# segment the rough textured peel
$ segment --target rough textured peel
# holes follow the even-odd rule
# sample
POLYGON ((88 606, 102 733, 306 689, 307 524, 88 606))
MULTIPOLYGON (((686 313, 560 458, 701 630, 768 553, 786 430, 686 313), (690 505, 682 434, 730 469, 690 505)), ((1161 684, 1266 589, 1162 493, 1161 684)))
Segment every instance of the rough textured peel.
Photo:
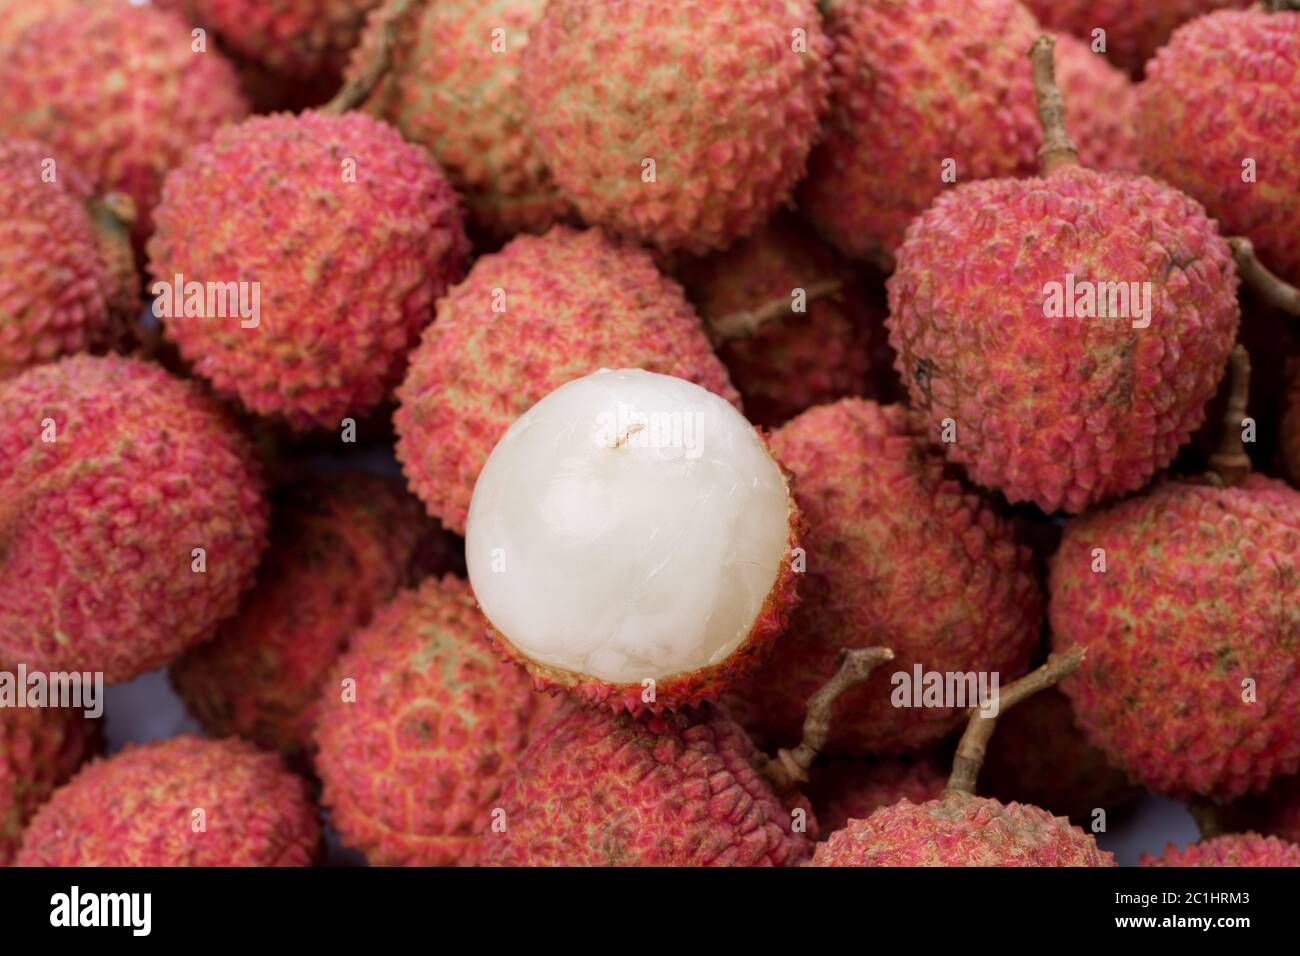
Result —
POLYGON ((1170 843, 1159 857, 1143 854, 1139 865, 1152 867, 1300 867, 1300 846, 1274 837, 1264 837, 1254 833, 1224 835, 1179 849, 1170 843))

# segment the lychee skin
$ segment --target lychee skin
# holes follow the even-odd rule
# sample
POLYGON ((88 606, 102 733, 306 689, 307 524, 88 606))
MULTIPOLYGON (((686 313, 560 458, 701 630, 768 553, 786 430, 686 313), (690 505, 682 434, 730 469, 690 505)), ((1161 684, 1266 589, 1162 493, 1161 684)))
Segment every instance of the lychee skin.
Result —
POLYGON ((1165 45, 1176 28, 1184 22, 1222 8, 1250 6, 1255 0, 1146 0, 1138 4, 1129 0, 1024 0, 1025 4, 1047 28, 1065 30, 1086 41, 1092 42, 1094 29, 1104 29, 1106 34, 1106 55, 1110 60, 1136 77, 1157 49, 1165 45))
POLYGON ((965 866, 1106 867, 1115 865, 1111 854, 1099 849, 1093 836, 1035 806, 1013 803, 1004 805, 996 800, 964 794, 956 794, 917 805, 906 799, 878 810, 865 820, 852 820, 817 846, 811 866, 965 866))
POLYGON ((502 782, 523 751, 539 700, 521 669, 497 660, 484 638, 486 624, 463 580, 429 578, 418 591, 405 591, 376 615, 372 623, 355 636, 321 702, 316 768, 324 784, 323 800, 345 842, 362 850, 373 865, 467 865, 476 862, 480 838, 498 805, 502 782), (355 701, 341 699, 344 680, 355 680, 355 701))
POLYGON ((328 676, 353 634, 413 576, 414 562, 425 519, 418 501, 406 494, 399 480, 356 473, 288 484, 275 495, 269 548, 262 562, 254 589, 245 597, 237 614, 220 625, 214 638, 193 648, 172 665, 169 677, 189 710, 212 736, 241 735, 264 747, 290 756, 310 747, 318 704, 328 676))
POLYGON ((937 438, 944 427, 955 429, 956 440, 944 443, 949 460, 963 465, 972 481, 1002 491, 1011 502, 1032 501, 1045 511, 1080 511, 1089 505, 1136 490, 1168 464, 1203 419, 1205 405, 1214 395, 1239 326, 1238 279, 1229 247, 1198 203, 1153 179, 1098 173, 1071 165, 1040 179, 987 181, 965 185, 941 196, 910 228, 888 287, 891 313, 887 326, 915 407, 927 413, 937 438), (1064 290, 1070 275, 1090 282, 1151 283, 1149 328, 1133 328, 1139 318, 1047 318, 1049 283, 1064 290))
POLYGON ((86 5, 89 0, 0 0, 0 51, 17 42, 23 31, 47 17, 59 14, 86 5))
POLYGON ((1228 233, 1250 237, 1262 262, 1291 283, 1300 282, 1300 167, 1294 160, 1300 153, 1300 13, 1255 11, 1221 11, 1184 25, 1149 64, 1147 78, 1140 88, 1140 125, 1143 169, 1200 200, 1228 233), (1253 177, 1247 177, 1243 162, 1254 160, 1253 177))
POLYGON ((1083 827, 1091 824, 1093 810, 1117 811, 1139 799, 1142 791, 1106 762, 1104 754, 1090 744, 1074 719, 1069 700, 1055 688, 1037 693, 1000 717, 995 735, 989 745, 979 780, 979 791, 1006 801, 1014 800, 1038 806, 1071 819, 1083 827))
POLYGON ((105 348, 115 343, 120 333, 122 301, 139 295, 103 257, 96 225, 88 206, 90 185, 73 171, 58 164, 46 167, 51 152, 37 143, 0 137, 0 379, 68 354, 105 348), (56 180, 47 183, 43 177, 48 168, 55 170, 56 180))
POLYGON ((102 748, 102 737, 98 721, 86 718, 81 711, 52 708, 25 708, 7 707, 0 710, 0 866, 8 865, 20 845, 23 828, 40 806, 56 788, 65 783, 82 763, 102 748))
POLYGON ((1273 777, 1300 769, 1300 551, 1300 493, 1274 480, 1255 476, 1232 488, 1166 482, 1142 496, 1080 518, 1068 525, 1051 568, 1050 618, 1055 649, 1086 648, 1087 656, 1078 671, 1061 684, 1090 740, 1105 751, 1110 763, 1154 791, 1180 796, 1204 795, 1225 800, 1264 787, 1273 777), (1096 549, 1104 549, 1105 573, 1092 571, 1101 558, 1096 549))
MULTIPOLYGON (((0 61, 0 133, 34 139, 50 146, 54 156, 90 178, 97 193, 122 192, 133 198, 138 213, 133 234, 139 247, 152 231, 151 212, 158 200, 164 178, 195 144, 206 142, 220 127, 245 117, 248 109, 232 67, 216 51, 194 53, 189 28, 174 14, 154 8, 114 2, 93 4, 39 20, 0 61)), ((232 209, 227 193, 223 214, 232 209)))
POLYGON ((920 422, 904 408, 850 399, 805 412, 771 436, 775 457, 793 474, 793 492, 804 521, 802 540, 808 565, 799 584, 800 602, 766 664, 741 683, 727 699, 742 724, 768 747, 798 744, 808 697, 835 674, 840 648, 882 645, 894 650, 894 662, 836 700, 827 754, 895 752, 936 742, 957 726, 964 712, 955 708, 894 707, 892 675, 919 666, 930 672, 998 671, 1003 682, 1024 671, 1039 636, 1043 597, 1032 572, 1032 554, 1018 543, 1009 525, 976 496, 944 476, 942 459, 927 448, 920 422))
POLYGON ((306 781, 286 771, 278 758, 237 740, 210 740, 184 736, 147 744, 131 745, 117 755, 90 763, 46 802, 28 827, 14 865, 23 866, 307 866, 318 860, 321 831, 306 781))
MULTIPOLYGON (((574 213, 560 194, 532 142, 519 76, 529 31, 541 17, 546 0, 439 0, 421 4, 397 21, 391 71, 365 106, 367 111, 394 124, 408 141, 428 147, 465 202, 471 229, 489 241, 502 242, 521 232, 540 233, 574 213)), ((390 12, 383 6, 372 15, 365 37, 353 56, 353 71, 371 55, 377 33, 382 30, 390 12)))
POLYGON ((224 131, 192 153, 168 179, 157 215, 158 230, 148 247, 155 296, 176 277, 204 283, 258 282, 261 295, 261 323, 245 328, 243 317, 164 317, 165 332, 197 372, 256 413, 281 417, 297 428, 338 428, 342 419, 369 412, 401 378, 409 351, 432 318, 434 302, 463 274, 469 249, 455 195, 426 151, 404 142, 397 131, 366 116, 311 113, 258 117, 224 131))
POLYGON ((778 302, 789 304, 796 289, 805 290, 807 310, 766 322, 755 334, 726 341, 717 349, 743 399, 747 417, 757 425, 775 428, 811 407, 851 396, 877 397, 896 376, 884 332, 884 308, 872 299, 853 266, 843 260, 792 215, 780 214, 758 232, 713 256, 683 262, 675 271, 708 328, 723 318, 778 302), (841 289, 831 295, 814 296, 816 286, 838 282, 841 289))
POLYGON ((479 258, 465 281, 448 292, 412 357, 406 379, 398 391, 397 452, 411 487, 448 529, 463 535, 473 486, 490 452, 516 418, 559 386, 602 369, 639 368, 687 379, 739 405, 739 399, 680 287, 658 272, 648 252, 609 238, 597 230, 578 231, 558 225, 542 237, 519 236, 498 253, 479 258))
POLYGON ((1300 846, 1274 837, 1264 837, 1254 833, 1224 835, 1179 849, 1170 843, 1159 857, 1143 853, 1139 864, 1144 867, 1300 867, 1300 846))
POLYGON ((756 752, 746 733, 720 710, 707 706, 697 714, 685 713, 642 719, 569 703, 536 732, 515 773, 508 778, 498 803, 505 814, 482 836, 482 864, 516 866, 793 866, 808 856, 815 827, 806 807, 795 801, 788 810, 752 765, 756 752))
POLYGON ((522 83, 536 145, 559 186, 587 222, 666 250, 684 250, 697 254, 718 250, 761 226, 801 181, 828 102, 829 45, 813 0, 550 0, 525 49, 522 83))
POLYGON ((805 789, 817 816, 819 827, 827 833, 843 829, 852 819, 865 820, 879 808, 890 806, 905 798, 918 805, 939 798, 945 789, 948 775, 933 755, 928 753, 873 760, 839 760, 814 768, 805 789))
POLYGON ((0 385, 0 656, 46 670, 103 671, 106 682, 125 680, 164 664, 211 634, 217 623, 235 611, 240 593, 249 586, 265 542, 267 518, 260 477, 247 442, 220 409, 195 385, 174 378, 158 366, 125 358, 76 356, 30 370, 0 385))

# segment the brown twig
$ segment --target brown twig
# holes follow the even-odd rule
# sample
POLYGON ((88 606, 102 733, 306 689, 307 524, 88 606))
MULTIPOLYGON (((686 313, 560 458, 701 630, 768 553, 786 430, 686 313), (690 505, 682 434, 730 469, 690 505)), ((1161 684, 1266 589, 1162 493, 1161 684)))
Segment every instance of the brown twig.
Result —
POLYGON ((1221 835, 1227 831, 1220 816, 1219 809, 1215 804, 1202 798, 1196 798, 1189 801, 1186 806, 1197 826, 1202 839, 1208 839, 1221 835))
POLYGON ((848 689, 866 680, 878 665, 895 659, 892 650, 882 647, 841 650, 838 660, 839 666, 835 675, 809 698, 801 742, 794 750, 780 749, 776 757, 761 756, 759 768, 778 790, 785 790, 807 781, 809 769, 828 739, 832 721, 832 708, 836 699, 848 689))
POLYGON ((1254 291, 1269 305, 1296 316, 1300 316, 1300 291, 1273 273, 1259 261, 1255 254, 1252 242, 1246 237, 1232 237, 1227 240, 1231 249, 1240 275, 1244 283, 1254 291))
MULTIPOLYGON (((753 310, 742 310, 708 321, 708 331, 715 345, 720 345, 741 338, 752 337, 767 323, 779 320, 793 314, 793 297, 784 297, 769 301, 753 310)), ((841 294, 845 286, 840 280, 832 279, 810 285, 805 291, 805 301, 809 303, 841 294)))
POLYGON ((377 13, 378 21, 374 46, 369 57, 351 77, 347 79, 335 97, 319 109, 322 112, 339 115, 359 107, 368 99, 390 71, 392 64, 392 53, 396 40, 397 26, 411 6, 413 0, 389 0, 388 4, 377 13))
MULTIPOLYGON (((976 780, 983 763, 988 743, 996 726, 998 717, 982 717, 980 706, 970 708, 970 720, 958 746, 945 793, 974 793, 976 780)), ((997 697, 998 715, 1036 693, 1055 685, 1078 668, 1085 656, 1084 648, 1077 647, 1064 654, 1053 653, 1045 664, 1000 690, 997 697)))
POLYGON ((1236 344, 1230 356, 1230 394, 1222 419, 1222 429, 1218 448, 1209 460, 1209 469, 1220 478, 1223 486, 1232 486, 1251 472, 1252 464, 1244 448, 1241 429, 1248 412, 1251 366, 1249 353, 1242 345, 1236 344))
POLYGON ((1046 174, 1063 165, 1078 165, 1078 152, 1070 138, 1065 120, 1065 106, 1056 79, 1054 56, 1055 37, 1044 35, 1038 38, 1031 47, 1028 54, 1033 68, 1033 81, 1040 123, 1043 134, 1043 143, 1038 153, 1041 173, 1046 174))

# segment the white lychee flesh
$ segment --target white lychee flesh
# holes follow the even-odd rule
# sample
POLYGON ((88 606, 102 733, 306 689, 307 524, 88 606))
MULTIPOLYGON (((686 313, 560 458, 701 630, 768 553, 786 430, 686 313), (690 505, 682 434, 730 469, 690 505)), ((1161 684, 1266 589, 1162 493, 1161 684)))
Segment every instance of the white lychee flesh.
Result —
POLYGON ((493 450, 475 486, 468 517, 467 560, 472 587, 486 616, 515 649, 536 663, 621 685, 705 669, 725 660, 745 640, 778 579, 790 540, 791 506, 785 477, 752 425, 725 400, 686 380, 639 370, 603 370, 556 389, 517 420, 493 450))

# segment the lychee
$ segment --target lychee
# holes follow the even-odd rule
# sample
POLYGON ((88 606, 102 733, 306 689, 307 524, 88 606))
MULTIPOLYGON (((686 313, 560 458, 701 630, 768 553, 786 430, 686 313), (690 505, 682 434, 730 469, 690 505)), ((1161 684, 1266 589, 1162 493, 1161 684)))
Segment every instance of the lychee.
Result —
POLYGON ((1141 85, 1139 122, 1144 170, 1195 197, 1230 232, 1250 238, 1262 261, 1285 280, 1300 284, 1300 166, 1294 160, 1300 152, 1300 10, 1272 12, 1261 7, 1247 11, 1223 10, 1182 26, 1149 64, 1146 81, 1141 85))
POLYGON ((23 31, 45 18, 86 5, 90 0, 0 0, 0 51, 18 41, 23 31))
POLYGON ((550 0, 524 51, 522 84, 535 144, 562 191, 588 222, 669 251, 681 249, 697 254, 721 249, 758 229, 801 180, 827 104, 830 48, 814 1, 803 0, 550 0))
MULTIPOLYGON (((826 30, 834 45, 831 110, 824 139, 811 156, 809 175, 799 197, 802 212, 843 254, 889 268, 908 224, 952 183, 1034 173, 1041 131, 1035 119, 1033 87, 1022 57, 1039 32, 1033 17, 1016 0, 969 0, 958 7, 941 0, 830 0, 826 5, 826 30)), ((1085 160, 1104 168, 1132 169, 1136 157, 1122 148, 1132 145, 1133 94, 1126 81, 1100 59, 1071 41, 1062 57, 1062 83, 1068 95, 1078 83, 1069 118, 1100 139, 1085 142, 1085 160), (1096 93, 1108 96, 1104 102, 1088 98, 1096 93)))
POLYGON ((752 236, 711 257, 684 261, 674 270, 700 314, 744 402, 747 417, 756 424, 774 428, 810 407, 850 396, 878 397, 896 382, 892 354, 885 340, 883 296, 875 298, 857 271, 790 214, 781 214, 752 236))
POLYGON ((432 318, 434 303, 463 273, 469 249, 455 195, 425 151, 404 142, 395 130, 364 115, 311 112, 255 118, 223 131, 211 142, 195 149, 167 181, 157 216, 158 230, 148 246, 155 300, 169 305, 163 317, 166 333, 197 372, 256 413, 281 417, 296 427, 340 427, 342 419, 369 412, 401 378, 408 352, 432 318))
POLYGON ((22 831, 35 812, 54 790, 67 781, 84 761, 98 752, 102 744, 99 722, 84 716, 81 711, 55 708, 22 708, 7 706, 0 709, 0 866, 6 866, 20 845, 22 831))
MULTIPOLYGON (((207 141, 219 127, 241 119, 248 111, 232 67, 215 51, 195 51, 188 27, 172 12, 110 0, 39 19, 0 60, 0 133, 39 141, 51 147, 54 157, 89 177, 97 193, 122 192, 132 197, 138 214, 133 234, 138 247, 149 234, 163 179, 193 145, 207 141)), ((234 208, 227 193, 222 212, 228 215, 234 208)))
POLYGON ((797 740, 805 701, 831 674, 839 648, 881 644, 896 652, 895 666, 843 695, 837 705, 828 753, 892 752, 936 742, 957 726, 964 714, 953 706, 915 707, 908 691, 905 706, 896 706, 899 673, 911 680, 914 672, 997 672, 1008 678, 1026 669, 1040 632, 1042 598, 1027 549, 1019 544, 1010 526, 985 503, 944 474, 942 459, 927 447, 922 423, 904 408, 848 399, 806 412, 772 434, 773 454, 793 475, 793 493, 804 520, 802 543, 807 566, 798 584, 801 601, 767 663, 736 688, 730 703, 739 719, 765 746, 797 740))
POLYGON ((1078 510, 1139 488, 1168 463, 1200 423, 1222 375, 1238 328, 1238 278, 1231 249, 1198 202, 1149 178, 1095 172, 1080 167, 1061 123, 1061 99, 1052 77, 1050 37, 1035 43, 1035 74, 1047 130, 1042 177, 971 182, 944 194, 910 226, 889 284, 889 333, 914 406, 927 415, 949 458, 979 484, 1002 491, 1011 502, 1032 501, 1045 511, 1078 510))
POLYGON ((92 200, 89 185, 71 169, 61 167, 40 144, 0 137, 0 380, 34 365, 77 352, 106 349, 119 341, 138 308, 139 285, 131 255, 127 225, 116 218, 108 204, 92 200))
POLYGON ((412 583, 425 520, 419 502, 406 494, 399 480, 346 472, 288 484, 273 493, 270 543, 254 588, 243 601, 237 614, 220 625, 214 639, 193 648, 171 666, 171 680, 190 711, 213 736, 240 734, 267 748, 291 755, 310 746, 318 702, 328 676, 352 635, 404 585, 412 583))
POLYGON ((313 864, 319 855, 320 828, 306 781, 286 771, 278 758, 239 740, 209 740, 184 736, 160 742, 131 746, 116 755, 90 763, 46 802, 29 824, 14 864, 21 866, 301 866, 313 864))
POLYGON ((948 774, 934 754, 926 753, 867 760, 837 760, 813 769, 805 790, 815 812, 819 828, 826 833, 841 829, 852 819, 866 819, 877 809, 895 804, 904 799, 920 804, 939 798, 945 788, 948 774))
POLYGON ((397 454, 413 489, 448 529, 463 534, 472 490, 489 452, 516 418, 560 385, 603 368, 641 368, 690 380, 737 404, 738 398, 700 323, 679 286, 658 271, 649 254, 633 245, 610 239, 598 230, 578 231, 560 226, 540 237, 520 236, 497 253, 480 257, 464 282, 453 288, 438 306, 437 317, 410 358, 410 369, 399 393, 397 454))
POLYGON ((353 72, 374 55, 378 32, 391 30, 394 37, 389 71, 364 108, 396 126, 407 140, 428 147, 465 201, 470 227, 489 241, 503 241, 522 231, 539 233, 573 212, 556 187, 532 142, 519 74, 529 31, 541 17, 546 0, 418 0, 398 17, 386 6, 372 14, 365 38, 353 57, 353 72))
POLYGON ((796 596, 791 557, 797 542, 797 514, 783 473, 758 432, 724 399, 688 381, 641 370, 602 370, 556 389, 517 420, 493 450, 474 488, 465 549, 471 583, 501 648, 524 663, 540 687, 558 687, 618 709, 661 711, 713 699, 759 662, 783 627, 796 596))
POLYGON ((321 703, 316 767, 324 785, 323 800, 346 844, 360 848, 374 865, 464 865, 476 862, 480 838, 498 806, 502 782, 523 751, 534 716, 543 698, 532 691, 525 673, 496 657, 485 638, 486 625, 464 581, 450 577, 429 579, 416 591, 403 592, 353 638, 348 653, 339 661, 321 703))
POLYGON ((162 665, 211 634, 220 621, 235 611, 240 593, 250 584, 266 537, 266 506, 251 449, 232 423, 196 385, 175 379, 157 365, 124 358, 76 356, 32 369, 0 385, 0 657, 49 670, 102 671, 107 682, 124 680, 162 665))
POLYGON ((1160 857, 1144 854, 1139 862, 1142 867, 1300 867, 1300 846, 1274 837, 1265 837, 1253 833, 1221 835, 1181 849, 1170 843, 1160 857))
POLYGON ((482 838, 481 862, 493 866, 720 866, 795 865, 807 857, 816 823, 797 798, 784 802, 753 766, 757 753, 746 733, 721 710, 707 704, 697 713, 676 713, 642 719, 569 702, 535 733, 515 772, 508 777, 498 802, 502 811, 482 838))
POLYGON ((1138 4, 1131 0, 1023 0, 1045 27, 1067 31, 1091 43, 1100 41, 1104 32, 1105 52, 1109 59, 1136 77, 1157 49, 1165 45, 1176 28, 1184 22, 1225 7, 1247 7, 1255 0, 1144 0, 1138 4))

